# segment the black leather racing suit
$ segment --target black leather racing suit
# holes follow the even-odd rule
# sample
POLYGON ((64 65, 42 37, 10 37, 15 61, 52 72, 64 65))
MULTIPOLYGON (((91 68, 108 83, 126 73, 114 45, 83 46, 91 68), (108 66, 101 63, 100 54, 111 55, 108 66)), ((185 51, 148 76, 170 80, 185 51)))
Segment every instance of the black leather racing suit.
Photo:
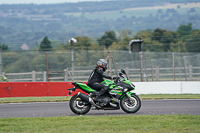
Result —
POLYGON ((105 74, 101 68, 97 68, 93 70, 88 80, 87 85, 93 89, 98 90, 96 91, 100 91, 99 94, 102 95, 106 92, 107 92, 108 88, 108 87, 102 84, 99 84, 103 81, 105 80, 102 78, 112 79, 112 77, 105 74))

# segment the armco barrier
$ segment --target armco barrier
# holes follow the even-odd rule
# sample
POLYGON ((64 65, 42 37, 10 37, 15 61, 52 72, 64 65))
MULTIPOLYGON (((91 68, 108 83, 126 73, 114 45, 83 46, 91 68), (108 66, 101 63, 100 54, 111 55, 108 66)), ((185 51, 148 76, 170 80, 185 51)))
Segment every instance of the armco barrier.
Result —
MULTIPOLYGON (((0 97, 31 97, 48 96, 67 96, 69 91, 67 89, 74 87, 71 83, 73 82, 3 82, 1 83, 0 84, 0 97)), ((78 90, 74 92, 73 91, 72 95, 76 94, 78 91, 78 90)), ((81 91, 80 89, 79 91, 81 91)))
MULTIPOLYGON (((0 85, 0 97, 17 97, 46 96, 67 96, 68 94, 68 88, 72 88, 73 87, 72 82, 1 82, 0 85)), ((175 82, 133 82, 133 83, 136 87, 136 91, 135 89, 136 94, 184 94, 188 93, 193 94, 200 94, 200 82, 185 82, 177 81, 175 82)), ((76 90, 76 91, 72 93, 72 95, 76 94, 79 91, 83 92, 80 90, 76 90)))
POLYGON ((136 87, 135 91, 133 91, 137 93, 135 94, 200 94, 200 82, 196 81, 195 82, 185 81, 174 81, 172 82, 133 82, 133 83, 136 87))

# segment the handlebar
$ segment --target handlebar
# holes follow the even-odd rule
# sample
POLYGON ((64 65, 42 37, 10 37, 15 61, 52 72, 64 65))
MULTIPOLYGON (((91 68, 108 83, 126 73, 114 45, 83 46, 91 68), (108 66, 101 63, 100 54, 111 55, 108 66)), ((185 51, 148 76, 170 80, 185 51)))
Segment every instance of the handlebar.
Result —
POLYGON ((114 79, 114 83, 115 81, 116 83, 120 81, 120 77, 123 78, 127 78, 121 73, 119 73, 119 77, 116 77, 116 79, 114 79))
POLYGON ((117 83, 118 81, 119 83, 120 77, 115 77, 117 78, 113 81, 117 83))

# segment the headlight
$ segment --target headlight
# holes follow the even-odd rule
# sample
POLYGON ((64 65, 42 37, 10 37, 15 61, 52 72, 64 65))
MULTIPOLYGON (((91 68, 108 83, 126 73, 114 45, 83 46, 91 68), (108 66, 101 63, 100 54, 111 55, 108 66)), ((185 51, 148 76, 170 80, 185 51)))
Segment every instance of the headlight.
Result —
POLYGON ((124 91, 125 92, 129 89, 125 88, 124 91))

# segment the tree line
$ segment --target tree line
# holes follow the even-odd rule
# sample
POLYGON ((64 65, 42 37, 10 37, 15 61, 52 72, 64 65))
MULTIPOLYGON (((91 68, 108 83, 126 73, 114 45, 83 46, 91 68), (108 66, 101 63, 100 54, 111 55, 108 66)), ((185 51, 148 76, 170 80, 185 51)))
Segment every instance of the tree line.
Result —
MULTIPOLYGON (((107 31, 99 38, 90 38, 86 36, 76 36, 77 42, 74 46, 76 51, 87 50, 128 50, 129 48, 129 42, 134 39, 141 39, 144 41, 142 47, 143 51, 160 52, 200 52, 200 30, 198 29, 192 29, 192 24, 190 23, 187 25, 180 25, 176 31, 168 31, 164 29, 158 28, 154 30, 149 30, 151 29, 140 31, 139 31, 133 36, 131 36, 131 32, 130 30, 126 30, 118 32, 111 31, 107 31)), ((63 43, 58 43, 54 48, 52 44, 55 43, 49 39, 46 35, 40 43, 39 47, 35 47, 34 49, 36 50, 45 51, 53 51, 66 50, 70 51, 71 50, 71 46, 69 42, 63 43)), ((9 47, 5 44, 0 45, 2 51, 9 51, 9 47)))
MULTIPOLYGON (((154 29, 156 30, 150 30, 138 31, 132 38, 131 36, 131 32, 130 30, 126 30, 118 32, 111 31, 107 31, 99 38, 93 39, 95 38, 91 38, 84 36, 79 36, 75 37, 78 43, 74 44, 75 50, 79 51, 82 50, 115 50, 128 50, 129 48, 129 42, 134 39, 141 39, 144 41, 142 47, 143 51, 158 52, 200 52, 200 30, 198 29, 192 29, 192 24, 190 23, 187 25, 180 25, 176 31, 169 31, 159 28, 154 29)), ((58 45, 53 48, 52 45, 53 42, 50 41, 48 37, 44 37, 40 44, 39 50, 43 51, 62 50, 71 50, 71 45, 68 43, 63 43, 58 45)), ((4 46, 4 48, 8 48, 5 45, 4 46)))

